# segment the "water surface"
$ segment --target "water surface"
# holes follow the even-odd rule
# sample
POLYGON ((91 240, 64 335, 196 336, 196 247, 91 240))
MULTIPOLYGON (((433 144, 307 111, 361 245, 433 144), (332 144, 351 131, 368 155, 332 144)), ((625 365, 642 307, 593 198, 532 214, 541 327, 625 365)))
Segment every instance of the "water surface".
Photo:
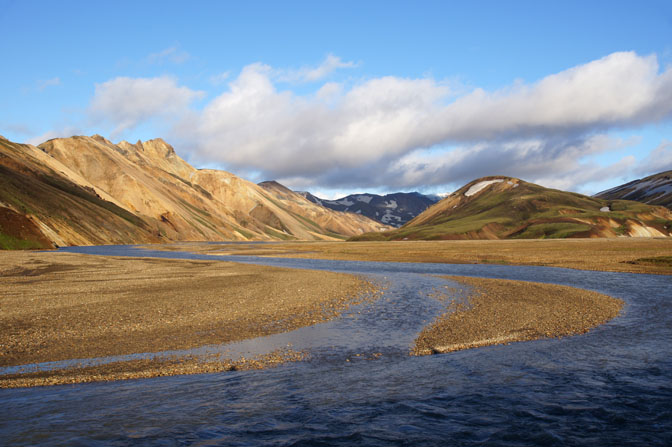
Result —
MULTIPOLYGON (((361 273, 390 284, 383 300, 348 313, 338 320, 294 333, 296 343, 306 343, 312 354, 311 360, 274 369, 0 391, 0 444, 7 445, 374 445, 672 445, 672 277, 519 266, 388 263, 233 257, 238 262, 361 273), (538 281, 574 286, 609 294, 627 302, 623 315, 585 335, 489 347, 434 356, 411 357, 406 354, 416 332, 441 309, 426 293, 447 283, 426 274, 448 274, 538 281)), ((73 247, 65 250, 80 253, 210 259, 214 257, 176 252, 143 252, 131 247, 73 247)))

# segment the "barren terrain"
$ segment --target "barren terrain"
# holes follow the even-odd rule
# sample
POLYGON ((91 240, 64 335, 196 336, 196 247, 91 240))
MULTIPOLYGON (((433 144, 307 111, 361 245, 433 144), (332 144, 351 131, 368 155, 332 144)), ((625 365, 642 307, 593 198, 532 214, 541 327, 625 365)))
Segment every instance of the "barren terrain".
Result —
POLYGON ((354 302, 368 298, 373 286, 353 275, 244 265, 225 262, 113 258, 60 253, 6 252, 0 258, 0 367, 33 363, 181 349, 234 341, 287 331, 333 318, 354 302))
POLYGON ((389 262, 419 262, 473 264, 533 265, 586 270, 660 274, 672 275, 672 238, 596 238, 592 239, 532 240, 486 240, 430 241, 368 242, 327 243, 315 242, 278 243, 266 245, 204 245, 192 244, 163 246, 151 245, 153 249, 181 250, 215 254, 235 254, 288 257, 389 262))
POLYGON ((471 287, 472 291, 466 305, 451 300, 451 291, 445 291, 449 311, 423 330, 417 338, 413 353, 419 355, 449 352, 483 346, 552 337, 560 337, 581 334, 617 316, 623 305, 622 301, 602 294, 566 286, 520 281, 449 276, 448 278, 471 287))

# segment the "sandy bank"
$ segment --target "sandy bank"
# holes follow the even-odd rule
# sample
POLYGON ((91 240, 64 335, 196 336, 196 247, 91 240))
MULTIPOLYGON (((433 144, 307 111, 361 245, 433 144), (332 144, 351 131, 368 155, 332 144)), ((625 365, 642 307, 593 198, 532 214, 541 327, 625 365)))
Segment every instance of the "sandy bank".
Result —
POLYGON ((87 358, 182 349, 241 340, 290 330, 333 318, 353 303, 372 298, 373 286, 352 275, 312 271, 304 271, 212 261, 111 258, 62 253, 2 252, 0 263, 0 367, 69 359, 87 358))
POLYGON ((519 281, 449 276, 445 278, 457 281, 473 288, 466 305, 456 304, 450 298, 451 290, 446 291, 449 312, 440 317, 419 334, 412 352, 416 355, 443 353, 483 346, 552 337, 560 337, 581 334, 617 316, 623 307, 623 301, 598 293, 565 286, 519 281))

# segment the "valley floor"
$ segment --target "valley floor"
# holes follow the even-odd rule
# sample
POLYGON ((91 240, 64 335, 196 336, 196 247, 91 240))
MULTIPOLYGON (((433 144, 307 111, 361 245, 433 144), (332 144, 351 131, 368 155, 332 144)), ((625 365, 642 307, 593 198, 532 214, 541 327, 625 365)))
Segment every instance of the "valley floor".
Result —
MULTIPOLYGON (((0 257, 0 368, 44 362, 179 350, 246 339, 287 331, 334 318, 354 303, 377 299, 381 292, 355 275, 239 264, 230 262, 107 257, 55 252, 9 252, 0 257)), ((626 272, 670 274, 671 239, 610 239, 606 240, 397 242, 232 244, 178 244, 151 248, 222 254, 264 255, 332 259, 425 262, 525 264, 626 272)), ((448 302, 445 314, 419 334, 415 354, 442 352, 502 342, 579 334, 617 315, 621 305, 609 297, 568 287, 490 279, 451 278, 474 290, 467 307, 453 314, 448 302)), ((230 360, 220 358, 165 358, 158 360, 144 358, 96 366, 76 367, 55 371, 13 373, 0 376, 0 387, 30 386, 260 368, 303 358, 303 353, 288 348, 259 358, 230 360)))
MULTIPOLYGON (((377 242, 294 242, 259 245, 252 244, 208 245, 186 244, 182 248, 186 250, 211 254, 232 254, 365 261, 476 264, 531 265, 589 270, 672 275, 672 238, 597 238, 589 239, 481 240, 377 242)), ((162 248, 173 250, 180 249, 179 245, 169 245, 162 248)), ((152 245, 152 249, 162 249, 161 245, 152 245)))
MULTIPOLYGON (((183 349, 242 340, 287 331, 333 318, 352 304, 371 296, 373 286, 353 275, 245 265, 226 262, 101 257, 53 252, 4 252, 0 258, 0 367, 72 359, 79 359, 183 349)), ((49 372, 0 377, 0 387, 51 384, 261 367, 300 357, 300 353, 288 351, 245 361, 204 361, 195 359, 171 359, 160 363, 142 360, 55 373, 49 372)))

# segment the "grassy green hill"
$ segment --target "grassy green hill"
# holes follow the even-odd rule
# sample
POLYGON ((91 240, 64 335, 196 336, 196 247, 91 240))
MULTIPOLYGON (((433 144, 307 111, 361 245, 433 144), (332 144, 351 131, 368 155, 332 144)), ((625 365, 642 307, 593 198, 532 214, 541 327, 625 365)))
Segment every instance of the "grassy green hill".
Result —
POLYGON ((436 204, 399 229, 380 233, 368 233, 349 240, 407 240, 476 239, 601 237, 633 236, 669 236, 672 230, 672 213, 665 208, 625 200, 602 200, 574 193, 551 189, 513 178, 497 176, 478 179, 473 181, 436 204))

